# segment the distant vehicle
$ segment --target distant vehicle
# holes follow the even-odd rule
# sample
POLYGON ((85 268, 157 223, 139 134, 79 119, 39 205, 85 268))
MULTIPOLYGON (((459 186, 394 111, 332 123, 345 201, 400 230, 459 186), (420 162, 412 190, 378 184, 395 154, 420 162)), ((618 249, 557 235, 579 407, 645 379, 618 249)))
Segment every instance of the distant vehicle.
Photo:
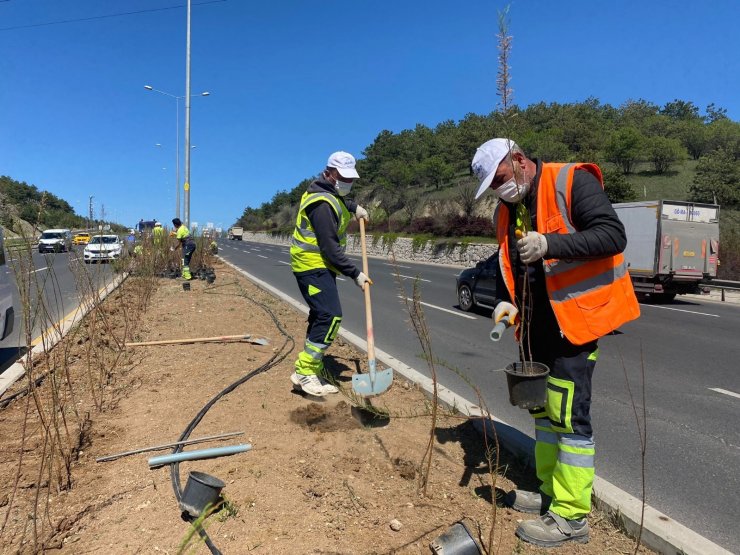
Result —
POLYGON ((614 209, 626 228, 627 245, 624 255, 635 291, 639 295, 657 301, 672 301, 677 294, 701 293, 701 285, 708 284, 717 275, 719 240, 719 206, 714 204, 704 204, 665 200, 614 204, 614 209))
POLYGON ((474 268, 462 270, 456 279, 458 303, 460 309, 464 311, 470 311, 477 307, 493 309, 493 305, 496 298, 496 280, 499 269, 498 251, 484 261, 478 262, 474 268))
POLYGON ((241 227, 231 227, 228 231, 228 239, 233 240, 237 240, 241 241, 243 238, 243 228, 241 227))
POLYGON ((14 324, 13 288, 10 279, 5 257, 4 239, 0 228, 0 340, 4 339, 9 336, 12 332, 14 324))
POLYGON ((136 229, 140 235, 151 234, 156 222, 155 220, 146 221, 142 219, 138 223, 136 229))
POLYGON ((91 235, 85 232, 74 234, 73 239, 73 245, 85 245, 90 241, 91 235))
POLYGON ((84 249, 83 258, 85 263, 97 261, 108 261, 117 259, 121 256, 123 245, 120 239, 117 235, 94 235, 84 249))
POLYGON ((39 253, 50 252, 59 252, 72 250, 72 235, 70 229, 50 229, 43 232, 39 240, 38 247, 39 253))

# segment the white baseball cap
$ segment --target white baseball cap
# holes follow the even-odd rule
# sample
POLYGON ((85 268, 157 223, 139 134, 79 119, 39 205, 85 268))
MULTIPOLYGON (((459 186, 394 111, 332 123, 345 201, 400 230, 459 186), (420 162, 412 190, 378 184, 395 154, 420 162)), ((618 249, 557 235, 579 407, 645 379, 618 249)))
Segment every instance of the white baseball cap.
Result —
POLYGON ((477 150, 471 164, 472 170, 480 182, 480 185, 474 198, 477 199, 489 188, 497 170, 500 164, 510 150, 517 147, 516 143, 506 138, 496 138, 483 143, 477 150))
POLYGON ((355 168, 356 162, 355 158, 349 153, 342 151, 337 151, 330 155, 327 162, 327 167, 336 168, 341 176, 344 178, 352 178, 356 179, 360 177, 355 168))

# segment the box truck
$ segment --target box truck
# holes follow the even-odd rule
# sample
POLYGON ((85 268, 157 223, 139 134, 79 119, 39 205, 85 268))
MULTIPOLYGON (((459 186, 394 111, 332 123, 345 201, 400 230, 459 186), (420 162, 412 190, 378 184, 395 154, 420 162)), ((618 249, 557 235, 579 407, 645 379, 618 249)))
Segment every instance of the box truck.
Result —
POLYGON ((624 255, 636 293, 643 298, 647 296, 656 301, 671 301, 677 294, 700 293, 702 284, 707 284, 716 276, 718 261, 719 237, 719 205, 665 200, 647 201, 615 204, 614 209, 626 228, 627 245, 624 255))
POLYGON ((241 241, 243 237, 243 228, 241 227, 231 227, 228 231, 228 239, 233 240, 237 240, 241 241))

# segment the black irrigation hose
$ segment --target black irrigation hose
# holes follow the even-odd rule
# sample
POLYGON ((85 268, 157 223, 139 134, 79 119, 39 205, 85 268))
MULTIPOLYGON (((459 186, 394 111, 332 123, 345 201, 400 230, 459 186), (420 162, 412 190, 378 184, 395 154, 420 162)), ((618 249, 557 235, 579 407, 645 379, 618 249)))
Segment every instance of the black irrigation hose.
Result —
MULTIPOLYGON (((295 342, 292 336, 286 331, 270 308, 249 296, 237 283, 237 285, 241 291, 238 295, 244 297, 265 310, 272 319, 281 334, 285 337, 285 341, 275 354, 263 365, 253 370, 224 389, 215 396, 202 408, 188 425, 177 441, 186 441, 212 406, 220 399, 257 375, 266 371, 283 361, 294 348, 295 342), (285 350, 287 344, 291 344, 290 349, 285 350)), ((182 492, 178 462, 170 463, 170 470, 171 480, 176 499, 179 505, 182 498, 182 492)), ((205 530, 199 525, 198 532, 213 555, 221 555, 221 553, 213 543, 205 530)), ((173 455, 182 451, 184 446, 179 446, 172 450, 173 455)), ((195 520, 191 517, 187 517, 188 521, 195 520)), ((227 294, 225 293, 210 293, 214 294, 227 294)))

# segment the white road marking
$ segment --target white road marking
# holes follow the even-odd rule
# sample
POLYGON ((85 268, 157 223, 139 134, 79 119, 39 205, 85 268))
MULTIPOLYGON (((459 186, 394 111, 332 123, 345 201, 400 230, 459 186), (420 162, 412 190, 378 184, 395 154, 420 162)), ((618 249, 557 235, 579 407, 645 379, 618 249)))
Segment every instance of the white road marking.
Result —
POLYGON ((716 392, 731 396, 740 399, 740 393, 738 393, 723 389, 719 388, 707 388, 709 389, 716 392))
MULTIPOLYGON (((420 300, 420 304, 426 306, 455 315, 461 317, 469 319, 478 319, 475 317, 467 314, 463 314, 457 311, 452 310, 434 305, 421 301, 420 300)), ((398 294, 398 298, 403 299, 408 301, 412 301, 412 299, 407 297, 406 298, 398 294)))
POLYGON ((269 257, 262 255, 259 254, 256 256, 267 259, 269 257))
POLYGON ((394 267, 409 269, 412 267, 408 266, 395 264, 389 263, 384 263, 384 265, 394 267))
POLYGON ((29 272, 30 273, 35 273, 43 270, 48 269, 48 265, 47 267, 43 267, 29 272))
POLYGON ((337 279, 341 281, 346 281, 346 278, 340 277, 337 276, 337 279))
POLYGON ((657 308, 682 312, 713 317, 719 318, 720 316, 718 315, 700 312, 682 309, 654 305, 641 303, 641 306, 646 306, 654 308, 657 308))
POLYGON ((280 261, 278 261, 279 263, 287 265, 292 265, 288 262, 280 261))
POLYGON ((430 280, 417 277, 418 276, 409 276, 398 274, 399 277, 407 279, 412 279, 425 282, 431 282, 430 280))

